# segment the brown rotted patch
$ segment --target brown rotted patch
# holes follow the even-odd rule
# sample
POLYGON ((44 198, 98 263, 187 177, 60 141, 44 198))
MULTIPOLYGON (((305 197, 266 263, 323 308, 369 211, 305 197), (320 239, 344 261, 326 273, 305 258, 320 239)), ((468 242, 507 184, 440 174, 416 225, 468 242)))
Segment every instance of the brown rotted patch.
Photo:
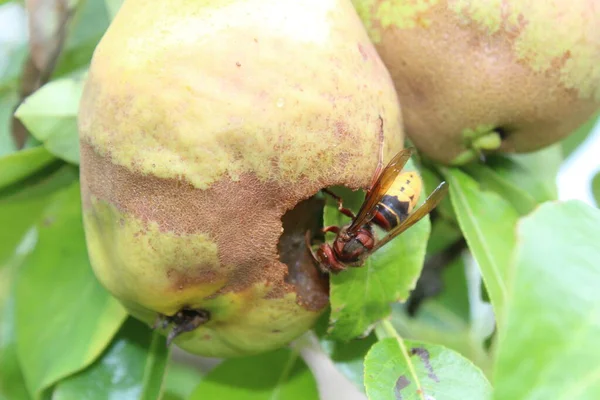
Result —
POLYGON ((171 268, 167 269, 166 274, 167 278, 173 283, 173 287, 177 290, 183 290, 188 287, 196 286, 200 284, 212 283, 218 280, 219 276, 215 271, 207 270, 203 270, 201 275, 195 274, 193 273, 194 267, 192 267, 187 271, 183 272, 175 268, 171 268))
MULTIPOLYGON (((220 265, 228 274, 228 283, 219 293, 241 290, 257 282, 265 282, 273 286, 272 296, 279 296, 291 291, 298 291, 300 302, 310 309, 322 308, 327 302, 327 280, 319 274, 299 242, 305 228, 318 229, 319 219, 303 223, 303 213, 308 211, 302 206, 284 220, 284 238, 289 238, 295 244, 282 246, 282 259, 290 268, 279 261, 278 243, 282 233, 282 216, 299 202, 317 192, 325 184, 305 181, 290 187, 281 185, 276 182, 262 182, 250 174, 242 175, 237 182, 226 179, 217 182, 207 190, 200 190, 182 181, 132 173, 128 169, 111 163, 109 159, 98 155, 90 145, 83 140, 81 147, 81 177, 84 207, 90 207, 90 194, 113 204, 121 211, 132 215, 146 223, 155 221, 161 231, 183 234, 207 233, 217 245, 220 265), (286 222, 289 218, 293 221, 289 227, 286 222)), ((189 268, 189 275, 170 267, 165 271, 174 278, 174 289, 178 290, 203 282, 218 280, 217 273, 209 274, 194 274, 194 268, 189 268)), ((313 220, 315 208, 313 204, 310 213, 313 220)))

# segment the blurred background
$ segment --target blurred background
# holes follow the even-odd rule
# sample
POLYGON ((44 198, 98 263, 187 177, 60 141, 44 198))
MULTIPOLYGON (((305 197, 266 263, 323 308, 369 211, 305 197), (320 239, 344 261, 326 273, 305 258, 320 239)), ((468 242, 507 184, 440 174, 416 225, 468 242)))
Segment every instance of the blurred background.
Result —
MULTIPOLYGON (((578 140, 574 139, 573 151, 563 164, 557 178, 560 200, 577 199, 592 205, 597 205, 592 194, 591 183, 594 176, 600 173, 600 123, 597 122, 591 134, 580 145, 578 140)), ((23 8, 19 3, 12 2, 0 5, 0 81, 7 77, 20 73, 21 64, 27 54, 26 48, 28 39, 27 16, 23 8)), ((307 362, 313 370, 318 381, 324 399, 334 398, 357 399, 364 398, 333 366, 327 356, 320 352, 318 345, 303 346, 303 354, 307 362)), ((176 351, 174 355, 180 362, 197 366, 200 370, 205 371, 215 365, 216 360, 205 360, 176 351)), ((6 107, 7 103, 15 104, 17 94, 7 95, 5 88, 0 83, 0 120, 10 119, 10 107, 6 107)), ((14 148, 9 132, 0 132, 0 155, 10 153, 14 148)), ((98 38, 91 37, 92 42, 98 38)), ((81 40, 87 40, 84 36, 81 40)))

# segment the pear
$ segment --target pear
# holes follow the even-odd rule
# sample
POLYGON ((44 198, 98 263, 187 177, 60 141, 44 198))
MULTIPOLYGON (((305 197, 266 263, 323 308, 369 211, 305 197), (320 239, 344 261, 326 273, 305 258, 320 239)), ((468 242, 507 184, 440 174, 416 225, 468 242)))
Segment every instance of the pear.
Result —
POLYGON ((600 107, 600 10, 597 0, 567 0, 545 1, 523 0, 485 1, 444 0, 438 1, 408 0, 353 0, 354 4, 394 81, 402 105, 406 134, 420 150, 433 159, 445 163, 464 163, 485 152, 531 152, 545 147, 562 139, 591 117, 600 107))
POLYGON ((202 356, 233 357, 259 353, 283 346, 309 330, 328 305, 328 280, 315 266, 304 243, 304 232, 319 229, 322 207, 315 194, 324 187, 342 185, 355 189, 368 187, 383 145, 384 163, 403 148, 402 115, 393 83, 349 0, 237 0, 233 1, 155 0, 126 0, 96 49, 81 100, 79 118, 82 193, 86 238, 92 267, 100 282, 137 318, 158 329, 181 348, 202 356))

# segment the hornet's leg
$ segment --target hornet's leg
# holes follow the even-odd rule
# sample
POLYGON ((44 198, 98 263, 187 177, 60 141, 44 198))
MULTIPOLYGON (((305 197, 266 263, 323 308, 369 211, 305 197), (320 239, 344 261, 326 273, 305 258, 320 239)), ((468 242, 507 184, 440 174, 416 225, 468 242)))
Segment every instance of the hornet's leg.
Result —
POLYGON ((336 226, 326 226, 328 227, 324 227, 322 230, 323 233, 331 232, 335 234, 338 234, 340 231, 341 230, 340 227, 336 226))
POLYGON ((322 189, 322 191, 326 193, 332 197, 337 201, 338 205, 338 210, 343 214, 353 219, 355 218, 355 217, 354 213, 350 210, 344 207, 343 206, 343 200, 338 196, 334 193, 327 189, 322 189))

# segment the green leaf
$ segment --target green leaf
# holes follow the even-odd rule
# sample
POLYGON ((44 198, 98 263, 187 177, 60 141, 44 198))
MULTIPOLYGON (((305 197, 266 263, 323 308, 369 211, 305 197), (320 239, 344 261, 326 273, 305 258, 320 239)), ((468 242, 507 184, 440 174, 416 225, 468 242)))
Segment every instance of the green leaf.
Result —
POLYGON ((0 229, 0 270, 5 266, 5 262, 13 256, 17 245, 28 231, 41 217, 42 212, 51 200, 54 194, 77 180, 79 174, 75 168, 65 165, 58 168, 48 168, 23 182, 0 191, 0 220, 3 226, 10 227, 10 229, 0 229))
POLYGON ((52 400, 69 400, 73 399, 84 400, 104 400, 108 399, 121 400, 133 400, 146 399, 151 400, 160 398, 161 387, 169 352, 164 337, 154 332, 146 325, 132 318, 128 318, 106 351, 89 367, 73 376, 61 381, 55 388, 52 396, 52 400))
POLYGON ((254 400, 266 399, 271 400, 310 400, 319 398, 315 379, 307 366, 295 351, 286 348, 255 356, 226 360, 217 366, 205 376, 192 395, 189 400, 219 399, 254 400))
POLYGON ((36 147, 28 149, 19 151, 0 158, 0 190, 5 187, 18 181, 28 176, 46 166, 56 159, 44 147, 36 147))
MULTIPOLYGON (((14 297, 11 295, 0 308, 2 315, 0 318, 0 398, 13 399, 28 399, 29 397, 17 356, 16 347, 14 319, 14 297)), ((2 277, 3 272, 0 272, 0 277, 2 277)))
POLYGON ((77 179, 77 174, 71 167, 63 167, 58 170, 54 169, 27 180, 19 187, 11 189, 18 189, 16 193, 6 190, 0 192, 0 220, 3 225, 11 229, 0 229, 0 400, 5 396, 8 400, 19 399, 28 399, 29 397, 17 355, 15 308, 15 278, 27 254, 34 248, 37 241, 37 235, 35 229, 30 229, 37 221, 54 194, 77 179))
POLYGON ((19 107, 15 113, 17 117, 36 138, 41 141, 50 152, 58 157, 75 164, 79 164, 79 145, 77 123, 77 116, 80 98, 82 93, 84 80, 80 78, 67 78, 53 81, 45 85, 25 100, 19 107))
POLYGON ((108 14, 111 20, 115 17, 123 2, 123 0, 104 0, 108 11, 108 14))
POLYGON ((17 354, 15 310, 15 289, 18 272, 27 256, 33 249, 37 242, 36 230, 30 229, 40 216, 44 208, 52 198, 53 194, 74 181, 77 177, 70 168, 66 167, 27 180, 27 184, 20 187, 16 195, 6 190, 0 192, 0 221, 11 229, 0 229, 0 399, 26 399, 30 398, 27 390, 17 354))
POLYGON ((36 248, 26 259, 20 273, 16 293, 17 350, 28 388, 37 400, 43 391, 61 379, 90 365, 106 347, 127 316, 122 306, 103 289, 96 279, 89 264, 82 222, 79 184, 74 184, 55 195, 36 227, 39 239, 36 248))
POLYGON ((574 151, 578 149, 581 144, 586 141, 586 140, 596 126, 596 125, 600 123, 600 113, 596 113, 595 115, 590 118, 578 128, 571 134, 561 141, 563 155, 565 159, 570 156, 574 151))
POLYGON ((597 341, 600 336, 600 271, 598 267, 600 255, 600 211, 579 201, 569 201, 562 203, 545 203, 519 223, 517 234, 518 242, 510 276, 509 297, 505 322, 499 332, 495 373, 495 399, 575 399, 580 400, 600 398, 600 348, 597 341))
POLYGON ((172 357, 168 365, 164 381, 163 388, 164 394, 161 400, 187 400, 203 378, 203 375, 199 369, 183 363, 174 361, 172 357))
POLYGON ((481 371, 469 361, 457 353, 442 346, 404 340, 398 337, 389 337, 380 341, 372 347, 365 360, 365 386, 369 400, 391 400, 395 399, 410 400, 427 400, 431 399, 444 400, 485 400, 491 395, 491 386, 481 371))
POLYGON ((593 195, 595 202, 598 207, 600 207, 600 172, 599 170, 592 179, 591 184, 592 195, 593 195))
POLYGON ((442 273, 443 289, 438 295, 425 299, 416 314, 411 317, 401 305, 394 306, 391 322, 400 335, 406 339, 419 340, 444 346, 459 353, 474 363, 487 374, 490 370, 490 358, 483 346, 473 333, 471 311, 468 292, 467 281, 465 274, 465 264, 462 257, 458 257, 446 266, 442 273))
POLYGON ((486 165, 492 169, 505 181, 509 182, 514 186, 529 194, 538 203, 554 200, 558 199, 558 190, 556 180, 557 175, 563 161, 561 149, 559 144, 555 144, 538 151, 530 153, 517 154, 513 154, 506 156, 495 155, 488 158, 486 165))
MULTIPOLYGON (((470 165, 465 167, 466 171, 475 178, 484 190, 490 190, 495 192, 510 202, 513 207, 522 215, 526 215, 530 212, 537 206, 537 202, 530 193, 519 187, 508 179, 506 174, 499 173, 500 169, 496 170, 484 165, 470 165)), ((505 159, 506 163, 503 167, 511 169, 510 165, 514 165, 509 159, 505 159)))
POLYGON ((12 134, 12 116, 18 100, 18 95, 16 90, 9 90, 1 91, 0 89, 0 157, 14 152, 16 149, 12 134))
POLYGON ((431 228, 431 233, 427 244, 427 248, 426 252, 428 256, 443 251, 463 237, 462 234, 456 222, 443 218, 437 218, 431 228))
POLYGON ((29 399, 30 397, 27 391, 23 375, 18 360, 16 345, 15 316, 15 278, 25 256, 35 245, 35 235, 29 235, 19 244, 19 249, 0 271, 0 399, 29 399))
POLYGON ((481 190, 475 181, 459 169, 452 168, 443 170, 450 187, 450 197, 460 226, 469 247, 480 269, 493 306, 497 316, 502 316, 505 305, 507 293, 506 277, 511 255, 515 245, 515 227, 518 217, 517 213, 508 202, 495 193, 481 190))

